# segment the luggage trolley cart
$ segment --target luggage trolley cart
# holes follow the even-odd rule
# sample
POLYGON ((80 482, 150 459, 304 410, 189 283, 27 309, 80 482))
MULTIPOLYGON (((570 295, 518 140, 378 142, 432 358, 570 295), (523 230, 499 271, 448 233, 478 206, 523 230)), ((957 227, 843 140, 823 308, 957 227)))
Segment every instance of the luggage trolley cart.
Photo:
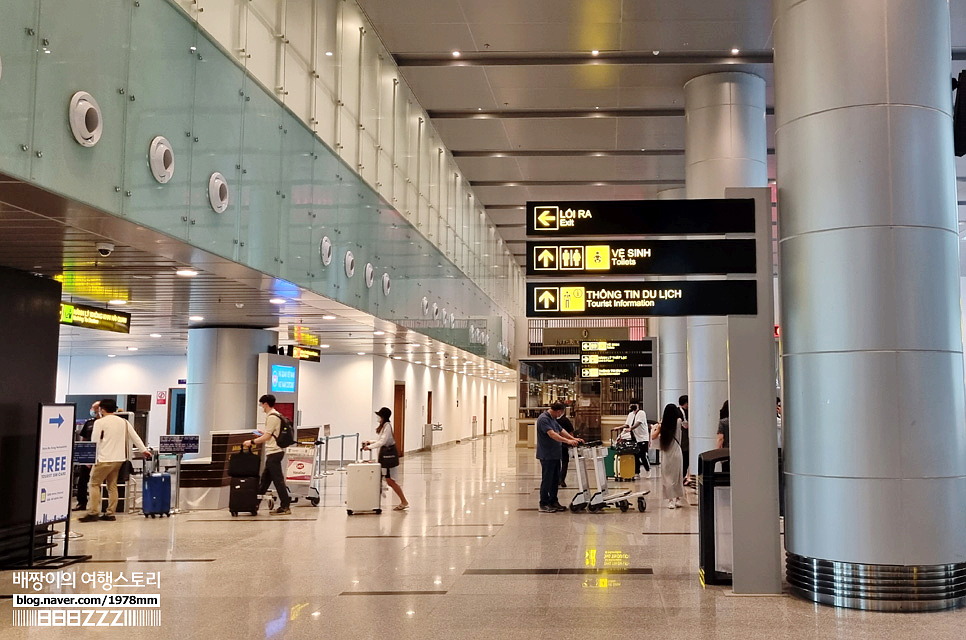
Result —
MULTIPOLYGON (((321 455, 322 447, 310 445, 294 445, 286 448, 285 467, 285 482, 293 504, 303 498, 313 506, 317 506, 320 502, 319 480, 321 476, 321 455)), ((277 496, 273 490, 269 502, 269 508, 274 509, 277 496)))
POLYGON ((644 497, 649 494, 649 490, 634 492, 630 489, 622 490, 608 494, 607 477, 604 465, 604 459, 607 453, 600 440, 572 447, 571 452, 578 481, 578 491, 570 505, 570 510, 575 513, 585 509, 591 512, 599 512, 608 506, 617 507, 623 512, 628 512, 632 500, 636 498, 638 510, 643 513, 646 509, 646 501, 644 497), (592 461, 597 488, 595 492, 589 485, 587 469, 587 461, 592 461))

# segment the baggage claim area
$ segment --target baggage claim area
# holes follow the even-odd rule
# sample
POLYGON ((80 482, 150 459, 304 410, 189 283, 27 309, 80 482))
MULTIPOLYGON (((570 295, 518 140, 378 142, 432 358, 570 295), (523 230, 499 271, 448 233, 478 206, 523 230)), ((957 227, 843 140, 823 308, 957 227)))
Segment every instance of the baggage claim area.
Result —
POLYGON ((137 2, 6 0, 0 19, 0 334, 6 336, 0 397, 0 480, 12 496, 0 514, 0 640, 40 638, 556 638, 656 634, 664 638, 962 638, 966 582, 966 418, 961 299, 966 283, 960 252, 966 147, 966 5, 939 0, 861 1, 850 11, 821 0, 792 3, 462 0, 141 0, 137 2))

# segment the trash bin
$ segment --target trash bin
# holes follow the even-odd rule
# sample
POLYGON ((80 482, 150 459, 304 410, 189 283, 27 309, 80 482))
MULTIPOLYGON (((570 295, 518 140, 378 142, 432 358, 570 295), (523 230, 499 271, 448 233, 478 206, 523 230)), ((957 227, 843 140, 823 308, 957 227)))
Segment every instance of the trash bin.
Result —
POLYGON ((718 449, 703 453, 698 456, 698 494, 699 498, 698 513, 699 535, 699 577, 703 585, 732 585, 733 563, 733 542, 730 476, 730 449, 718 449))

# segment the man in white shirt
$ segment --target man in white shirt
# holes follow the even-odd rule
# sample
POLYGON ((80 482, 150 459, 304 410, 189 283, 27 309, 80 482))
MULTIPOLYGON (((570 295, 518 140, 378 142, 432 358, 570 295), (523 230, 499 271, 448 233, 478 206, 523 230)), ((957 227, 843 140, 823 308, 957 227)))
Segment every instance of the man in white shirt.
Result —
POLYGON ((91 522, 99 520, 114 521, 118 498, 117 484, 119 471, 128 457, 129 442, 134 443, 146 458, 150 458, 151 454, 130 423, 121 417, 114 415, 117 410, 116 401, 110 397, 100 401, 99 409, 103 417, 94 422, 91 439, 96 445, 96 461, 91 471, 89 490, 89 513, 78 520, 82 522, 91 522), (99 516, 101 505, 101 483, 106 483, 108 488, 108 507, 105 515, 99 516))
POLYGON ((275 409, 276 399, 274 395, 266 394, 259 398, 259 405, 266 415, 264 428, 260 431, 258 436, 243 443, 243 447, 250 447, 256 444, 262 445, 265 456, 265 463, 258 491, 259 495, 265 494, 270 485, 274 485, 280 505, 277 509, 270 511, 270 515, 291 515, 290 505, 291 499, 286 486, 283 468, 284 449, 278 446, 277 438, 281 430, 281 416, 275 409))
POLYGON ((646 415, 642 405, 632 404, 628 415, 625 424, 630 430, 633 439, 637 442, 639 447, 635 465, 636 469, 636 474, 639 475, 642 465, 646 471, 650 472, 650 466, 647 456, 647 452, 650 435, 646 415))

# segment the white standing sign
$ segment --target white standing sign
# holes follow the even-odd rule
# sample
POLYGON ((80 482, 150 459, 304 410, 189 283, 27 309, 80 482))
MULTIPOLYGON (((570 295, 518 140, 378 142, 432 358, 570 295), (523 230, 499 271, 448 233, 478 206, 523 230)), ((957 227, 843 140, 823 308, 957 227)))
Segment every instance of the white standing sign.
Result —
POLYGON ((37 464, 37 471, 35 524, 41 525, 68 520, 70 513, 72 453, 74 435, 75 405, 70 404, 41 405, 39 431, 39 452, 37 464))

